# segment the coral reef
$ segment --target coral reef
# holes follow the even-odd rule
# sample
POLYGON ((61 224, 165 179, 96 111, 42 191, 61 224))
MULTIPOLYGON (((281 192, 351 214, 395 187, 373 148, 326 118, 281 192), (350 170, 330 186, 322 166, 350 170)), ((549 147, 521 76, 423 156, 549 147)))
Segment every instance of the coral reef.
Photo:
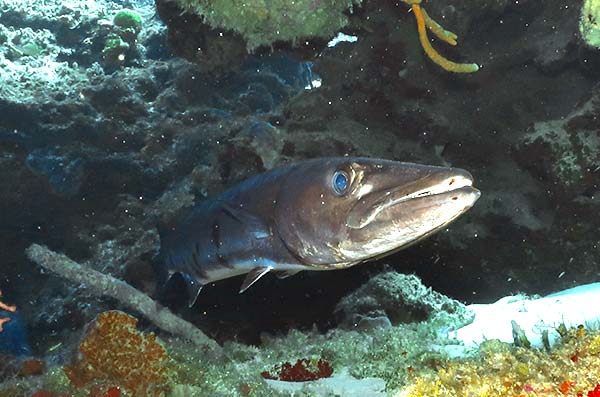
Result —
POLYGON ((126 65, 130 65, 139 58, 138 43, 138 36, 142 30, 142 16, 134 10, 129 10, 125 9, 117 12, 113 18, 113 26, 107 25, 109 29, 107 30, 105 38, 104 46, 102 50, 102 59, 104 67, 116 67, 126 65))
MULTIPOLYGON (((388 392, 404 396, 466 396, 470 391, 482 396, 505 395, 558 395, 574 396, 595 389, 594 379, 589 375, 598 373, 600 334, 579 328, 563 332, 562 342, 550 352, 513 346, 496 341, 489 341, 481 345, 474 358, 466 360, 449 359, 444 352, 444 346, 452 342, 438 323, 430 319, 420 323, 370 329, 360 332, 335 329, 327 333, 291 331, 287 336, 264 336, 260 348, 235 342, 225 343, 223 356, 210 358, 181 339, 164 338, 164 347, 157 352, 168 352, 169 359, 164 362, 169 374, 169 395, 254 396, 318 396, 344 389, 345 385, 361 391, 362 395, 382 396, 380 382, 386 382, 388 392), (330 383, 303 382, 293 389, 284 384, 308 376, 331 374, 331 367, 337 370, 330 383), (266 367, 282 373, 288 382, 264 380, 260 374, 266 367), (298 363, 297 356, 309 358, 298 363)), ((72 372, 73 366, 66 365, 67 379, 62 368, 51 369, 40 376, 0 384, 0 391, 12 390, 13 395, 26 395, 25 390, 42 390, 53 396, 83 394, 95 385, 102 394, 122 383, 115 378, 128 377, 122 372, 115 372, 123 363, 121 354, 140 354, 141 334, 135 329, 136 319, 121 312, 102 313, 87 329, 79 348, 82 354, 85 340, 95 347, 93 359, 103 363, 102 374, 91 375, 89 366, 83 366, 84 353, 79 356, 78 376, 72 372), (86 377, 80 373, 88 374, 96 382, 81 389, 75 388, 69 377, 77 383, 86 377), (99 333, 101 324, 118 324, 117 328, 101 327, 109 333, 99 333), (132 339, 133 343, 123 343, 123 338, 132 339)), ((459 313, 449 314, 449 321, 459 322, 459 313)), ((129 369, 136 360, 125 360, 129 369)))
POLYGON ((136 35, 140 33, 142 29, 143 24, 141 15, 137 12, 133 10, 124 9, 117 12, 113 18, 114 25, 122 29, 129 30, 129 29, 136 35))
MULTIPOLYGON (((161 335, 176 370, 171 386, 173 395, 291 395, 290 391, 278 393, 258 374, 267 368, 302 357, 323 357, 337 372, 325 381, 340 377, 347 383, 373 377, 393 391, 407 385, 421 369, 437 370, 444 361, 442 335, 458 320, 459 306, 435 299, 423 286, 411 290, 428 301, 427 306, 404 295, 386 295, 369 283, 377 300, 363 295, 337 303, 382 270, 416 274, 435 290, 462 301, 488 302, 515 290, 540 294, 596 280, 599 272, 598 217, 599 208, 597 128, 598 52, 584 43, 579 32, 581 1, 430 1, 425 4, 428 16, 466 39, 459 48, 433 43, 443 58, 476 60, 482 69, 470 75, 443 73, 424 53, 406 2, 363 2, 349 13, 350 2, 338 2, 337 15, 355 40, 328 47, 324 37, 289 42, 272 42, 273 56, 264 56, 270 45, 250 55, 242 33, 209 27, 196 13, 183 13, 174 1, 157 1, 157 9, 145 2, 0 0, 0 220, 3 281, 27 328, 32 350, 50 365, 42 375, 16 379, 10 370, 0 388, 5 395, 78 395, 62 369, 78 331, 100 313, 116 307, 137 312, 111 296, 90 298, 91 290, 41 271, 23 252, 33 243, 43 244, 89 269, 122 281, 149 296, 160 288, 152 266, 158 262, 158 226, 167 226, 194 204, 253 174, 282 163, 316 156, 359 155, 464 167, 472 171, 485 194, 469 216, 438 235, 386 260, 340 272, 304 274, 285 280, 266 279, 261 288, 237 296, 238 281, 205 287, 196 307, 187 310, 176 285, 147 302, 161 300, 205 334, 224 343, 225 358, 210 360, 184 337, 168 338, 168 328, 161 335), (137 49, 122 63, 108 65, 101 55, 110 37, 137 49), (120 22, 116 16, 125 6, 139 14, 142 24, 120 22), (172 51, 194 62, 172 58, 172 51), (157 11, 168 27, 152 16, 157 11)), ((585 394, 595 390, 595 385, 552 379, 552 387, 585 394)), ((8 337, 17 321, 13 316, 0 335, 8 337)), ((156 326, 151 316, 140 321, 142 328, 156 326)), ((312 395, 306 384, 296 394, 312 395)), ((267 40, 279 38, 271 27, 267 40)))
POLYGON ((596 332, 589 333, 582 327, 569 330, 558 347, 550 353, 545 351, 528 349, 523 347, 512 346, 493 340, 483 343, 480 347, 476 357, 465 361, 445 361, 437 371, 423 375, 416 375, 410 380, 411 385, 394 395, 398 397, 436 396, 453 397, 476 395, 481 396, 555 396, 559 395, 570 396, 595 396, 599 387, 598 381, 600 374, 600 333, 596 332))
MULTIPOLYGON (((318 57, 320 51, 340 30, 357 31, 368 34, 372 31, 367 27, 370 17, 359 11, 359 16, 352 15, 352 10, 362 4, 361 0, 347 1, 312 2, 303 0, 292 3, 273 1, 268 4, 262 1, 245 3, 243 7, 237 7, 229 0, 223 0, 206 3, 196 0, 156 0, 157 7, 162 18, 169 27, 171 43, 179 54, 204 66, 208 64, 207 58, 217 59, 219 67, 224 67, 235 59, 234 55, 241 59, 245 58, 244 49, 235 44, 241 39, 245 43, 248 50, 283 47, 306 58, 318 57), (221 54, 216 56, 220 48, 221 54)), ((422 0, 401 0, 411 7, 416 20, 419 40, 424 51, 431 60, 449 72, 458 73, 472 73, 478 70, 479 66, 473 63, 458 63, 448 60, 432 47, 427 36, 427 30, 431 31, 436 37, 450 45, 456 45, 457 35, 442 28, 421 6, 422 0)))
POLYGON ((79 346, 79 355, 75 362, 66 367, 65 371, 70 381, 77 387, 87 386, 91 384, 103 384, 109 387, 122 387, 133 395, 157 395, 166 391, 170 376, 169 361, 169 356, 163 345, 159 342, 154 334, 141 334, 136 328, 137 320, 133 317, 118 311, 103 312, 89 325, 79 346))

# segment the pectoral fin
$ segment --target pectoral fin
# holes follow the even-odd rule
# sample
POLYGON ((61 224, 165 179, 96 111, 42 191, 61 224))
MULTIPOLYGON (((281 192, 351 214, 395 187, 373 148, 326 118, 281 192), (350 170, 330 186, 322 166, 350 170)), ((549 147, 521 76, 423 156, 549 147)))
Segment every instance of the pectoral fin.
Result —
POLYGON ((247 275, 242 284, 238 293, 242 293, 246 290, 263 276, 269 272, 272 268, 272 266, 266 266, 264 267, 258 267, 251 270, 247 275))
POLYGON ((186 273, 180 272, 181 275, 186 283, 188 291, 188 307, 192 307, 195 303, 198 297, 203 286, 197 279, 190 275, 186 273))

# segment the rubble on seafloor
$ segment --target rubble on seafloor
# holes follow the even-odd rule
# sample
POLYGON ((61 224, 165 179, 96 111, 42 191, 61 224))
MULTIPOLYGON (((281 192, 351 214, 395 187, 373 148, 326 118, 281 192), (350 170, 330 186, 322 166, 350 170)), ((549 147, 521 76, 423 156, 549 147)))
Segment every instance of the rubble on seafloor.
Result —
MULTIPOLYGON (((406 380, 405 366, 426 364, 441 359, 440 353, 430 351, 431 344, 437 337, 428 321, 391 327, 372 328, 367 331, 347 330, 333 330, 324 335, 316 330, 310 332, 292 331, 286 336, 264 336, 259 347, 233 342, 224 343, 222 356, 207 355, 198 345, 191 345, 182 338, 172 338, 165 334, 159 340, 152 336, 143 336, 135 330, 136 320, 129 315, 119 312, 104 312, 86 326, 81 336, 70 345, 62 346, 62 350, 76 352, 62 365, 50 365, 41 376, 23 377, 14 372, 5 383, 0 385, 0 390, 17 395, 24 395, 42 390, 51 395, 85 395, 94 389, 103 393, 112 388, 118 388, 122 396, 137 395, 131 391, 161 386, 163 395, 175 395, 179 394, 225 396, 237 395, 260 396, 288 395, 291 386, 263 379, 261 374, 280 367, 284 361, 303 363, 309 367, 300 371, 289 368, 282 380, 304 380, 302 371, 309 373, 313 360, 319 371, 312 378, 331 378, 333 380, 314 384, 300 382, 293 387, 299 395, 321 395, 310 392, 318 389, 325 394, 339 389, 344 385, 351 385, 358 390, 376 392, 383 396, 386 382, 389 388, 396 388, 406 380), (134 363, 144 361, 152 373, 139 374, 134 363), (151 338, 147 344, 144 338, 151 338)), ((393 279, 396 283, 417 286, 418 282, 398 277, 393 279)), ((435 319, 445 309, 438 307, 427 315, 435 319)), ((429 300, 430 291, 419 296, 429 300)), ((407 305, 398 311, 410 310, 407 305)))
MULTIPOLYGON (((170 396, 188 395, 239 396, 324 396, 336 393, 346 396, 435 396, 446 397, 511 395, 520 396, 594 396, 600 384, 600 333, 581 326, 573 328, 559 327, 560 341, 553 347, 541 348, 525 347, 489 339, 463 356, 451 358, 444 351, 445 345, 454 343, 440 323, 438 316, 442 313, 458 327, 466 321, 460 312, 450 313, 440 305, 421 322, 360 330, 332 330, 327 333, 291 331, 285 336, 264 336, 260 347, 233 342, 224 344, 224 356, 207 356, 202 350, 180 338, 143 333, 136 329, 137 320, 130 315, 116 311, 104 312, 86 326, 75 346, 65 346, 61 348, 75 351, 70 360, 62 365, 37 360, 41 366, 30 360, 8 360, 3 369, 8 380, 0 384, 0 395, 23 396, 88 396, 90 392, 105 396, 134 396, 153 391, 153 395, 170 396), (139 362, 143 362, 145 370, 140 374, 139 362)), ((440 297, 431 292, 418 295, 424 300, 439 301, 440 297)), ((398 287, 404 282, 415 287, 418 282, 397 277, 398 287)), ((346 301, 356 299, 360 308, 361 296, 347 296, 346 301)), ((404 307, 397 310, 404 312, 410 308, 404 307)), ((387 298, 379 296, 383 304, 387 298)))
MULTIPOLYGON (((476 76, 456 77, 426 66, 410 14, 405 16, 406 7, 366 5, 350 19, 366 18, 356 41, 325 48, 307 62, 290 57, 285 49, 270 55, 247 55, 241 65, 222 65, 216 69, 173 58, 167 43, 169 36, 150 3, 133 2, 126 7, 139 15, 142 24, 129 27, 136 35, 136 54, 124 50, 125 63, 110 66, 101 59, 107 36, 127 29, 117 16, 125 7, 115 2, 45 2, 42 8, 32 2, 3 1, 0 22, 6 41, 0 48, 1 163, 3 224, 18 230, 2 248, 9 262, 44 296, 36 312, 23 308, 34 330, 56 329, 67 320, 81 326, 101 308, 77 303, 80 293, 74 290, 57 297, 25 260, 23 252, 32 240, 54 247, 101 271, 110 271, 150 291, 157 284, 151 268, 159 243, 157 224, 172 222, 196 201, 211 196, 246 177, 287 161, 311 157, 338 155, 361 155, 466 167, 472 171, 485 194, 469 217, 392 260, 395 267, 420 273, 432 287, 461 298, 497 298, 508 288, 540 293, 586 281, 597 267, 593 261, 599 248, 588 237, 598 228, 597 219, 583 215, 596 210, 597 148, 589 115, 597 111, 597 101, 584 102, 591 89, 593 55, 575 52, 578 10, 574 5, 559 13, 550 3, 540 7, 499 2, 444 8, 443 2, 428 3, 428 12, 463 37, 472 38, 460 48, 468 58, 487 60, 476 76), (553 136, 546 121, 570 115, 573 119, 564 130, 556 129, 564 144, 550 146, 531 135, 528 125, 535 125, 535 137, 553 136), (548 169, 559 169, 561 177, 582 170, 583 179, 569 178, 569 189, 553 183, 549 194, 544 183, 548 169), (527 30, 510 18, 516 11, 530 22, 527 30), (542 155, 557 167, 533 164, 528 159, 542 155), (475 23, 507 17, 502 27, 475 23), (564 263, 583 263, 558 278, 564 263), (489 49, 476 42, 479 36, 491 39, 489 49), (513 249, 534 241, 540 249, 513 249), (45 303, 70 309, 53 311, 45 303), (489 245, 496 247, 494 256, 487 255, 489 245), (569 133, 579 138, 567 145, 569 133), (573 158, 575 169, 564 169, 573 158), (499 241, 498 230, 509 242, 499 241), (551 84, 558 78, 565 84, 551 84), (585 104, 585 114, 577 113, 585 104)), ((334 295, 316 316, 320 327, 327 327, 337 299, 359 285, 368 273, 383 269, 380 263, 343 273, 350 282, 327 288, 334 274, 304 275, 263 288, 279 295, 291 285, 298 290, 272 312, 281 314, 287 306, 303 307, 307 291, 334 295)), ((245 306, 237 312, 252 317, 258 301, 237 301, 205 289, 206 306, 195 316, 215 328, 234 307, 245 306), (218 302, 220 310, 206 310, 218 302)), ((275 314, 264 320, 281 329, 299 321, 306 328, 316 317, 289 318, 275 314)), ((234 329, 257 338, 258 329, 234 329)), ((193 47, 190 41, 180 40, 179 45, 193 47)), ((18 271, 6 275, 14 280, 18 271)))

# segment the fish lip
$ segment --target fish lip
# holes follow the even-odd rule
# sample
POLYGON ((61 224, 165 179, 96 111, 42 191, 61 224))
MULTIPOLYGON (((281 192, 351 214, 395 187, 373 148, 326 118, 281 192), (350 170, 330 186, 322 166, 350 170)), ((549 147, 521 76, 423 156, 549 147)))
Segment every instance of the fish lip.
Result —
POLYGON ((417 200, 430 199, 436 197, 461 193, 462 194, 473 195, 472 202, 467 206, 465 210, 471 207, 481 196, 481 192, 473 186, 474 180, 470 173, 463 170, 457 169, 455 174, 451 174, 446 178, 433 182, 440 175, 432 174, 419 179, 407 185, 400 186, 390 189, 385 189, 369 193, 370 194, 363 196, 351 210, 346 222, 346 226, 352 229, 359 229, 363 228, 376 219, 378 214, 389 208, 408 202, 417 200), (359 206, 364 206, 369 204, 370 210, 362 211, 362 214, 368 215, 358 217, 353 215, 360 211, 359 206), (414 191, 406 192, 411 189, 414 191))

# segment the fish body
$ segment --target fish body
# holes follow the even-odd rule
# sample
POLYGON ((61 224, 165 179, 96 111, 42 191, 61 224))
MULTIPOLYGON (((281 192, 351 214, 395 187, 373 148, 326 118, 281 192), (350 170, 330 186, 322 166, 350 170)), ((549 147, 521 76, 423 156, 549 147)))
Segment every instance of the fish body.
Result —
POLYGON ((283 278, 304 270, 327 270, 340 269, 387 255, 414 243, 444 227, 470 208, 481 195, 473 186, 473 177, 466 171, 458 168, 440 167, 360 157, 333 157, 301 161, 257 175, 235 186, 213 199, 198 203, 179 225, 170 229, 161 240, 161 253, 168 276, 180 273, 187 282, 192 305, 204 284, 247 273, 239 292, 244 291, 266 273, 271 272, 283 278))

